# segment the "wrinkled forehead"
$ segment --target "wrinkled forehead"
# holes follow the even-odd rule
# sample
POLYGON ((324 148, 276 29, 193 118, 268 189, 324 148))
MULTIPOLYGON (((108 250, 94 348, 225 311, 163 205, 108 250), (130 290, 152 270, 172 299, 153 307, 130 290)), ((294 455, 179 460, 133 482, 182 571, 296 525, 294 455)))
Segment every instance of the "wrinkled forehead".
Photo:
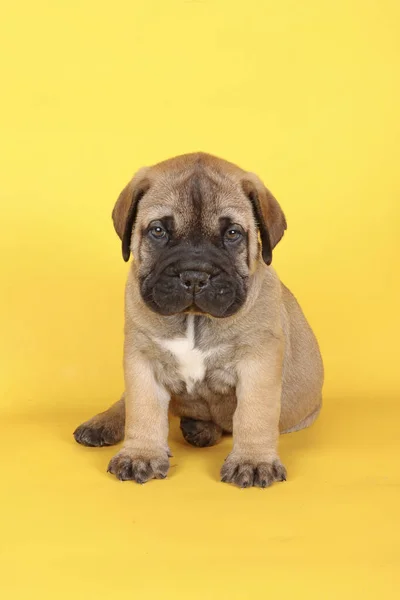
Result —
POLYGON ((150 222, 168 217, 173 217, 175 230, 178 235, 183 235, 195 228, 206 235, 214 233, 220 229, 221 219, 226 218, 248 230, 253 223, 253 217, 252 208, 239 183, 231 179, 217 176, 209 176, 203 173, 190 175, 184 174, 174 177, 158 177, 153 180, 149 190, 142 199, 139 205, 138 220, 142 227, 146 227, 150 222))

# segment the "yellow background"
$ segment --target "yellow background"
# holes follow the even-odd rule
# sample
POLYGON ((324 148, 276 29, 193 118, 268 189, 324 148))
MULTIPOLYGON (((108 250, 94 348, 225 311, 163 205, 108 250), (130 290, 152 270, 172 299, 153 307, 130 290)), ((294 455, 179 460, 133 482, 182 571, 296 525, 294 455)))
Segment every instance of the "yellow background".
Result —
POLYGON ((102 598, 228 598, 232 600, 269 597, 317 599, 399 597, 399 333, 399 49, 399 3, 395 1, 230 0, 36 1, 3 2, 1 22, 1 299, 1 528, 0 587, 6 599, 102 598), (75 444, 71 435, 75 426, 116 399, 122 390, 123 287, 127 270, 109 217, 117 194, 138 167, 196 149, 218 154, 260 174, 284 207, 290 228, 274 255, 275 268, 300 301, 319 338, 326 366, 325 407, 320 420, 309 430, 282 438, 281 454, 289 474, 288 482, 266 490, 238 490, 218 482, 218 471, 232 441, 228 439, 214 448, 199 451, 184 444, 175 421, 172 426, 173 465, 169 479, 141 486, 118 482, 104 471, 115 449, 86 449, 75 444))

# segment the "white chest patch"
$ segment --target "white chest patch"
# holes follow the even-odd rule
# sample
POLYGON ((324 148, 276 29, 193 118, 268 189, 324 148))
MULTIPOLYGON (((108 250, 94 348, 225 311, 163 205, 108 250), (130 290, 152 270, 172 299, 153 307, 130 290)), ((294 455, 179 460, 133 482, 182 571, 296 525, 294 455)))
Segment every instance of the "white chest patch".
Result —
POLYGON ((206 371, 205 364, 206 354, 195 347, 194 330, 194 315, 189 315, 187 319, 187 331, 185 337, 180 337, 167 340, 157 340, 160 345, 171 352, 178 362, 180 375, 186 383, 187 391, 190 393, 193 389, 195 383, 203 380, 206 371))

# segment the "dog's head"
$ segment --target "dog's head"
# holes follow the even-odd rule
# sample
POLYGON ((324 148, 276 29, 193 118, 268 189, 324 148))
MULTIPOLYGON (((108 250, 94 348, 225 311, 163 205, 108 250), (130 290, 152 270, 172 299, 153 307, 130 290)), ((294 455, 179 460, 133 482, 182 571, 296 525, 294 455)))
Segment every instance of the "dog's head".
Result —
POLYGON ((123 258, 128 262, 131 251, 137 264, 140 290, 144 302, 153 310, 162 315, 190 312, 204 313, 216 317, 226 317, 236 313, 245 302, 250 278, 258 260, 270 265, 272 258, 272 250, 282 237, 286 228, 285 217, 277 201, 257 177, 224 160, 200 153, 173 158, 151 167, 141 169, 120 194, 113 212, 114 227, 122 241, 123 258))

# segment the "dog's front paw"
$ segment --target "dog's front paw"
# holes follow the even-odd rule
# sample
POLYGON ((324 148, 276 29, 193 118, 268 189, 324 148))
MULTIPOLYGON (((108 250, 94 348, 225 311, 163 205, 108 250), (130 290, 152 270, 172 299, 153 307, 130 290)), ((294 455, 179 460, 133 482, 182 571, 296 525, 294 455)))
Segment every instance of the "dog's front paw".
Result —
POLYGON ((138 483, 142 484, 152 479, 164 479, 167 475, 169 468, 168 453, 135 450, 124 448, 110 461, 108 468, 108 472, 113 473, 120 481, 132 480, 138 483))
POLYGON ((227 458, 221 470, 221 481, 234 484, 241 488, 245 488, 253 486, 264 488, 270 486, 274 481, 286 481, 286 469, 277 457, 272 460, 266 460, 250 458, 245 456, 242 457, 231 453, 227 458))

